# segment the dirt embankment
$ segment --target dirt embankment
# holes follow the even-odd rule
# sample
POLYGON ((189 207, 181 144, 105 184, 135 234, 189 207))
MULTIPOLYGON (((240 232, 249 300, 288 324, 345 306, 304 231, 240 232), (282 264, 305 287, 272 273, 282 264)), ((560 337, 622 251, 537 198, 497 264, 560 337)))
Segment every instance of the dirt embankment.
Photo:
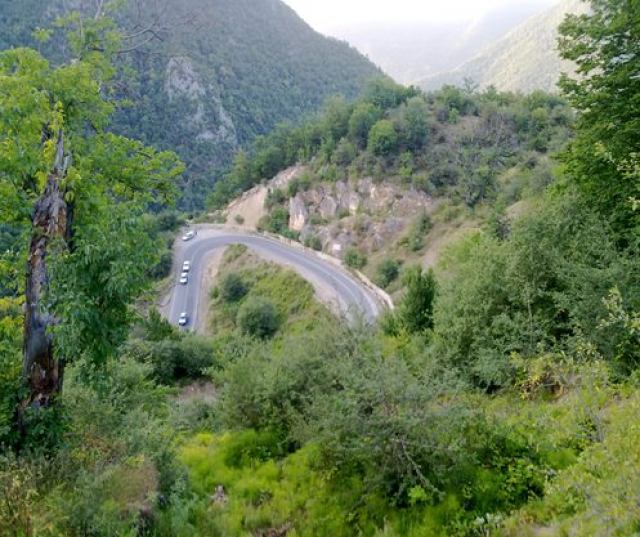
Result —
POLYGON ((226 224, 231 226, 238 227, 249 230, 256 230, 259 222, 262 217, 266 215, 265 203, 268 193, 272 189, 286 187, 292 180, 300 175, 304 170, 304 166, 294 166, 283 171, 265 185, 259 185, 246 192, 238 199, 230 203, 227 210, 226 224))

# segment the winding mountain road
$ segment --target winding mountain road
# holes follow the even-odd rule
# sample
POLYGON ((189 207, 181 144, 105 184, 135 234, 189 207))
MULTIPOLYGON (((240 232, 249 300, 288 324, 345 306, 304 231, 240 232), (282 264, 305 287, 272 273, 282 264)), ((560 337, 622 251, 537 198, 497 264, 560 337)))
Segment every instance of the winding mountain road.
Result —
POLYGON ((341 267, 313 252, 262 235, 212 226, 213 227, 197 227, 198 234, 192 240, 185 242, 178 238, 175 248, 175 261, 176 281, 164 312, 171 323, 177 325, 181 313, 188 313, 188 327, 198 330, 207 307, 209 290, 204 276, 211 257, 219 250, 233 244, 244 244, 263 258, 291 268, 297 272, 313 286, 317 296, 334 310, 352 319, 362 316, 366 321, 373 321, 385 309, 377 293, 341 267), (181 285, 177 282, 180 269, 186 260, 191 262, 188 285, 181 285))

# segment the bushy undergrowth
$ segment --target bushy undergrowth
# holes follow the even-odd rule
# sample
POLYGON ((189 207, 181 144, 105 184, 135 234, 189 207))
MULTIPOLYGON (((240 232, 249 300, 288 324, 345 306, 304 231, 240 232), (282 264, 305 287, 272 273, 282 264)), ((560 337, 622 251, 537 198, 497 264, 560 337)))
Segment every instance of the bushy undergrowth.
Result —
POLYGON ((17 458, 0 458, 0 534, 18 537, 31 536, 132 535, 139 529, 151 526, 154 512, 163 497, 167 499, 182 480, 182 471, 175 458, 173 433, 167 425, 167 394, 150 380, 150 367, 130 360, 122 360, 99 372, 82 362, 68 369, 66 387, 62 403, 66 426, 62 438, 53 455, 46 455, 35 442, 17 458))
MULTIPOLYGON (((195 436, 183 446, 180 458, 187 467, 198 500, 171 507, 163 516, 163 524, 169 524, 183 508, 192 535, 246 535, 288 530, 293 535, 391 535, 395 536, 500 534, 519 535, 532 513, 542 521, 556 492, 569 490, 575 474, 599 447, 603 437, 622 425, 609 426, 610 402, 616 390, 634 390, 611 384, 606 364, 598 360, 586 366, 564 356, 547 356, 534 361, 518 359, 512 364, 519 377, 513 388, 492 399, 464 390, 457 380, 425 362, 417 339, 390 350, 385 339, 379 339, 366 329, 354 330, 322 327, 304 341, 292 336, 277 346, 262 343, 243 358, 227 365, 221 404, 224 428, 233 432, 195 436), (522 507, 522 516, 508 513, 522 507)), ((602 495, 617 478, 613 471, 591 486, 602 495)), ((622 490, 604 503, 612 509, 628 499, 622 490)))
POLYGON ((516 222, 507 238, 500 240, 485 234, 472 234, 451 250, 444 264, 440 297, 435 307, 434 352, 447 363, 464 371, 475 385, 487 388, 508 385, 510 376, 509 357, 514 351, 529 357, 553 348, 573 352, 585 337, 622 375, 638 366, 638 349, 620 345, 626 331, 620 324, 606 322, 609 314, 605 300, 614 287, 620 290, 623 303, 632 310, 637 310, 640 303, 639 287, 640 267, 633 251, 623 255, 617 250, 607 223, 574 195, 546 198, 539 208, 516 222))

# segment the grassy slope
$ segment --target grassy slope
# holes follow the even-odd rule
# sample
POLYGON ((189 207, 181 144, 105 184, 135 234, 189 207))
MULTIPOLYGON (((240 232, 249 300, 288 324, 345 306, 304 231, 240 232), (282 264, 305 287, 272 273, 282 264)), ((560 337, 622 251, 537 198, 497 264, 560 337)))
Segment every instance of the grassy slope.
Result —
POLYGON ((237 312, 246 301, 256 297, 261 297, 273 303, 280 319, 279 336, 294 335, 312 329, 314 324, 321 318, 328 319, 331 315, 327 309, 315 300, 313 287, 296 273, 272 263, 265 262, 245 247, 239 244, 228 248, 221 262, 217 278, 218 283, 231 273, 238 274, 249 288, 247 293, 239 302, 227 303, 218 295, 218 288, 212 289, 211 318, 211 333, 218 336, 237 330, 236 319, 237 312))

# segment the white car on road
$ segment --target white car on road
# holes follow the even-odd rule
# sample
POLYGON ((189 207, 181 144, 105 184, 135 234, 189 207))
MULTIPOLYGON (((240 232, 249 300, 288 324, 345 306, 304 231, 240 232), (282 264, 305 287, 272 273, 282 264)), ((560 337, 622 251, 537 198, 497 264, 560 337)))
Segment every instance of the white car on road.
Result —
POLYGON ((187 241, 189 241, 195 237, 197 233, 195 230, 190 230, 183 235, 182 240, 186 242, 187 241))
POLYGON ((182 272, 189 272, 191 265, 189 260, 183 262, 182 272))
POLYGON ((188 323, 188 315, 186 312, 182 312, 184 313, 181 313, 178 321, 179 326, 186 326, 188 323))
POLYGON ((182 285, 186 285, 188 282, 188 272, 182 272, 181 277, 180 275, 179 283, 182 285))

